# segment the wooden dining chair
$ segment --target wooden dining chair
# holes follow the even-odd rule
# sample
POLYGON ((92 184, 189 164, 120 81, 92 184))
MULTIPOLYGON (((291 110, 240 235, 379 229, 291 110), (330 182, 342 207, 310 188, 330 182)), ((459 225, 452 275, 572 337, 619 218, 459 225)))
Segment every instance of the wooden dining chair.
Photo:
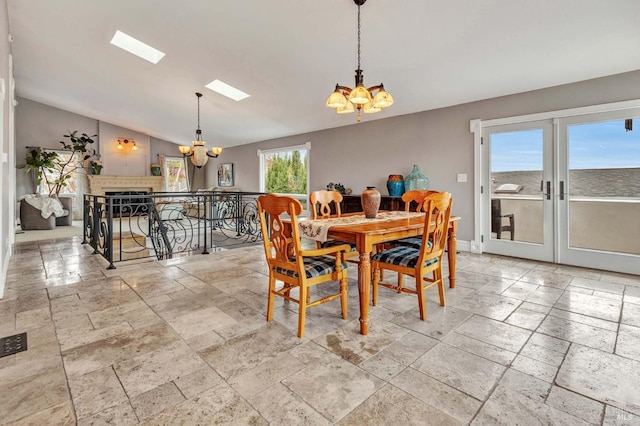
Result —
POLYGON ((417 294, 421 320, 426 320, 426 313, 425 290, 431 286, 438 285, 440 305, 445 307, 445 298, 442 268, 443 255, 445 251, 452 201, 451 193, 446 192, 432 194, 425 199, 422 207, 425 212, 425 223, 420 248, 414 248, 406 246, 398 246, 376 253, 372 258, 373 280, 373 306, 377 305, 378 297, 378 287, 383 286, 394 290, 400 293, 404 292, 417 294), (415 280, 415 289, 404 287, 400 278, 397 284, 385 283, 379 278, 380 272, 385 269, 397 272, 399 277, 403 275, 413 276, 415 280))
MULTIPOLYGON (((412 211, 419 212, 423 211, 424 200, 431 195, 440 193, 438 191, 428 190, 413 190, 405 192, 402 196, 402 199, 405 204, 405 211, 408 212, 412 211)), ((389 245, 393 246, 398 245, 411 247, 419 249, 422 242, 422 236, 418 236, 416 237, 408 237, 394 241, 389 245)))
POLYGON ((348 243, 325 248, 310 250, 302 250, 297 216, 302 212, 302 204, 292 197, 267 194, 259 197, 257 202, 265 254, 269 270, 269 285, 267 315, 267 321, 272 321, 275 295, 299 304, 298 321, 298 337, 303 338, 306 313, 307 308, 328 302, 340 296, 341 302, 342 318, 347 319, 347 270, 343 255, 350 250, 348 243), (339 281, 339 291, 311 302, 310 291, 312 286, 331 281, 339 281), (291 294, 291 290, 298 288, 298 299, 291 294), (283 286, 277 290, 276 281, 283 281, 283 286), (285 226, 285 221, 289 222, 290 227, 285 226))
MULTIPOLYGON (((341 209, 340 204, 343 198, 341 193, 336 191, 322 190, 319 190, 310 192, 309 199, 309 207, 312 219, 327 219, 331 217, 341 217, 341 209)), ((323 242, 317 242, 318 248, 330 247, 336 245, 349 244, 350 248, 349 252, 345 254, 345 260, 352 262, 357 262, 359 258, 359 253, 357 252, 355 243, 349 243, 333 239, 323 242)))

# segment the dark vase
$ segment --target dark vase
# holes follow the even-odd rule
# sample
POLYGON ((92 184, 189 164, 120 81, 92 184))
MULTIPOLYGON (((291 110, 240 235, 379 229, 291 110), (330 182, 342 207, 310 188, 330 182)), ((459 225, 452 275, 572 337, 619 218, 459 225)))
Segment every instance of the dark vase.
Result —
POLYGON ((156 163, 152 163, 150 167, 152 175, 153 176, 160 176, 161 174, 161 167, 160 165, 156 163))
POLYGON ((403 176, 398 174, 389 175, 387 182, 387 188, 390 196, 397 196, 395 197, 401 196, 405 192, 405 188, 403 176))
POLYGON ((374 186, 370 186, 362 192, 361 197, 361 201, 363 210, 366 218, 375 218, 380 205, 381 196, 374 186))

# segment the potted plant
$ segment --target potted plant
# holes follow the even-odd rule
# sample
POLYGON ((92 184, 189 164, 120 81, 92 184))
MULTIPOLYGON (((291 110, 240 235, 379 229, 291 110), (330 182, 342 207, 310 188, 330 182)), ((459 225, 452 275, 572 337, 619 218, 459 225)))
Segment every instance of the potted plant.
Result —
POLYGON ((101 171, 103 167, 101 161, 97 160, 90 160, 89 163, 89 170, 90 174, 95 175, 100 175, 101 171))
MULTIPOLYGON (((97 158, 96 151, 88 146, 94 143, 94 139, 97 135, 88 136, 85 132, 78 136, 78 129, 63 135, 69 141, 59 141, 62 146, 61 151, 69 151, 69 155, 62 156, 53 151, 49 152, 41 148, 33 148, 27 154, 25 163, 17 166, 26 173, 31 173, 34 178, 36 189, 41 185, 45 185, 51 198, 57 201, 59 205, 63 204, 58 197, 62 189, 68 185, 69 181, 83 164, 93 157, 97 158)), ((61 207, 57 206, 47 206, 46 211, 52 210, 55 215, 60 215, 61 207)), ((71 205, 69 201, 64 207, 71 216, 71 205)), ((23 223, 23 229, 43 229, 41 228, 31 228, 23 223)), ((55 203, 55 201, 47 201, 46 204, 55 203)), ((43 200, 39 200, 37 204, 42 204, 43 200)), ((90 162, 88 168, 92 167, 90 162)), ((91 161, 97 163, 98 161, 91 161)))

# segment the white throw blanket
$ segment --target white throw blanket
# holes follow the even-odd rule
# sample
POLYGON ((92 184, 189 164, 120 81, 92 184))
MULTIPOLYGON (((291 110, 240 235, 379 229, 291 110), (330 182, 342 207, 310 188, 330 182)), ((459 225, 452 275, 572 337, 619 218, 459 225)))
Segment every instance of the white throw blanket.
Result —
POLYGON ((66 216, 70 213, 64 209, 62 204, 56 197, 43 196, 39 194, 31 195, 25 195, 23 198, 27 203, 41 211, 41 215, 44 219, 48 219, 52 214, 56 217, 61 217, 66 216))

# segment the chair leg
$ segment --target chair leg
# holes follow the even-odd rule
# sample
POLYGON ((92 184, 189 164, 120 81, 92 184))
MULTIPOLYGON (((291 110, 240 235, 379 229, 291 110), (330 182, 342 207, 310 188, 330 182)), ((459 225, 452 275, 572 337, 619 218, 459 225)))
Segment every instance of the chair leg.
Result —
POLYGON ((342 316, 343 320, 348 318, 348 284, 346 275, 344 275, 340 281, 341 304, 342 316))
POLYGON ((398 272, 397 287, 397 291, 398 293, 402 293, 403 283, 403 279, 404 277, 402 273, 398 272))
POLYGON ((372 271, 373 269, 372 292, 372 304, 373 306, 377 306, 378 296, 378 288, 380 269, 378 264, 374 262, 372 266, 373 266, 372 271))
POLYGON ((439 293, 440 302, 440 306, 444 306, 446 305, 444 288, 444 284, 442 276, 442 272, 441 268, 437 268, 434 272, 434 279, 436 279, 439 293))
POLYGON ((298 337, 303 339, 304 334, 304 330, 306 315, 306 309, 307 305, 306 301, 307 297, 308 289, 304 284, 299 287, 300 294, 299 301, 299 307, 298 330, 298 337))
POLYGON ((275 286, 276 282, 275 278, 271 275, 270 274, 269 281, 268 306, 267 311, 267 321, 271 321, 273 317, 274 302, 275 296, 274 291, 275 293, 275 286))
POLYGON ((423 284, 423 279, 422 274, 416 274, 415 280, 416 288, 418 299, 420 315, 421 320, 426 321, 426 311, 425 296, 424 294, 425 290, 423 284))

